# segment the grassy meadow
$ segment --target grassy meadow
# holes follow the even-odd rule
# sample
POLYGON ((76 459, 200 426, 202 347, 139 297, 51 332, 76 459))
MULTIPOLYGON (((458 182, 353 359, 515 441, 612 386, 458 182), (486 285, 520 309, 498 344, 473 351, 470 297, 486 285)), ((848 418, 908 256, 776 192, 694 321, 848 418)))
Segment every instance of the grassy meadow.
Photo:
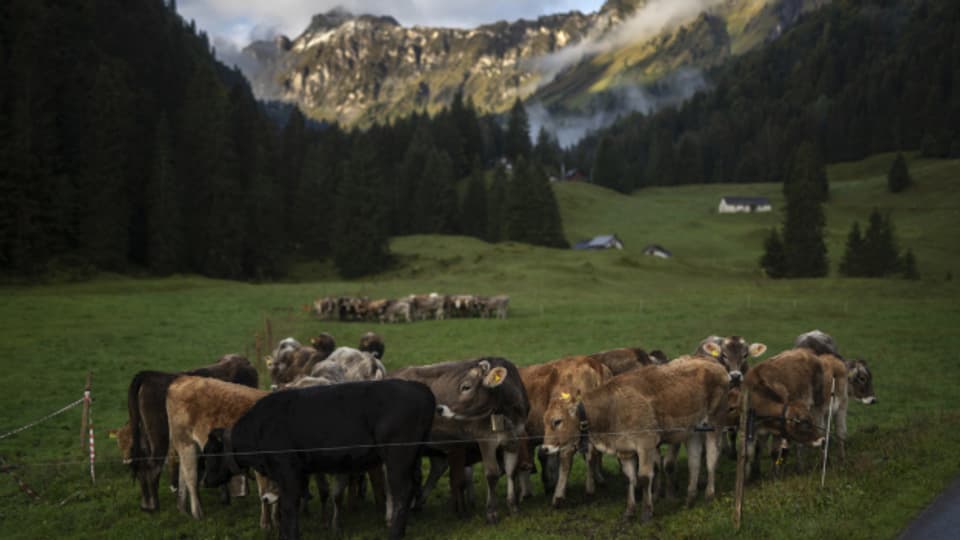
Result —
MULTIPOLYGON (((405 237, 392 240, 397 265, 365 280, 341 281, 327 264, 303 265, 289 282, 257 285, 182 276, 154 280, 104 276, 90 282, 0 287, 0 330, 4 369, 0 378, 0 436, 81 397, 86 372, 93 372, 93 418, 97 433, 97 484, 91 484, 79 432, 79 408, 0 441, 0 458, 42 497, 37 502, 20 491, 10 474, 0 474, 0 538, 271 538, 257 528, 257 505, 252 496, 221 507, 215 489, 202 492, 206 519, 197 522, 177 512, 173 493, 161 491, 161 510, 151 515, 139 511, 139 491, 105 430, 126 422, 126 387, 134 373, 143 369, 179 370, 206 364, 228 351, 254 355, 254 336, 269 318, 275 340, 331 332, 341 345, 353 345, 370 328, 385 336, 387 368, 488 355, 503 355, 520 365, 623 346, 659 348, 674 356, 692 351, 706 334, 739 334, 767 344, 771 355, 790 346, 795 335, 817 327, 834 335, 843 353, 867 359, 874 374, 878 405, 850 404, 847 462, 831 464, 823 490, 816 472, 796 473, 747 485, 743 530, 738 534, 731 525, 734 462, 721 457, 717 501, 685 510, 679 500, 657 501, 652 523, 622 522, 625 486, 612 458, 605 459, 607 486, 590 499, 583 494, 582 461, 577 462, 564 510, 552 510, 535 475, 536 496, 510 517, 501 501, 501 523, 493 528, 483 522, 481 502, 472 516, 461 520, 450 513, 443 481, 424 511, 411 517, 409 538, 736 538, 891 538, 960 472, 960 404, 956 397, 960 344, 960 286, 951 278, 960 265, 960 161, 909 160, 916 186, 899 196, 886 193, 885 176, 893 155, 880 155, 864 161, 830 166, 831 200, 827 206, 828 246, 834 275, 852 221, 865 222, 873 206, 891 210, 901 246, 914 249, 921 281, 848 279, 772 281, 762 278, 757 264, 765 235, 780 220, 781 194, 777 185, 706 185, 648 189, 626 196, 581 183, 555 186, 569 241, 615 232, 626 244, 622 252, 579 252, 483 242, 459 237, 405 237), (321 322, 307 312, 314 297, 338 294, 390 297, 429 292, 511 295, 509 320, 452 320, 390 325, 321 322), (763 215, 717 215, 716 206, 721 195, 770 196, 776 211, 763 215), (676 255, 667 261, 642 255, 647 243, 660 243, 676 255)), ((344 517, 345 537, 385 537, 380 511, 368 503, 344 517)), ((329 535, 315 514, 300 521, 305 538, 329 535)))

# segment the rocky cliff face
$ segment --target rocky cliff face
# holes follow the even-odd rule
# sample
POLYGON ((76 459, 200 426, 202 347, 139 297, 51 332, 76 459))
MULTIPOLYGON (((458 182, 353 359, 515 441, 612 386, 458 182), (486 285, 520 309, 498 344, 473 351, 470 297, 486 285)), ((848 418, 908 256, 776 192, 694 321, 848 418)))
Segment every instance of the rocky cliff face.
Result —
POLYGON ((703 0, 708 12, 636 43, 615 43, 607 48, 590 48, 586 55, 557 70, 544 69, 543 60, 576 44, 600 42, 634 17, 655 16, 656 5, 644 0, 609 0, 597 13, 585 14, 574 12, 546 16, 530 21, 500 22, 471 29, 404 27, 391 17, 355 15, 340 9, 314 16, 307 29, 293 40, 281 37, 269 42, 253 42, 243 52, 261 68, 247 73, 259 98, 296 102, 311 117, 353 125, 364 125, 425 109, 432 112, 446 105, 459 90, 483 112, 505 111, 516 98, 531 98, 573 109, 612 89, 649 83, 684 68, 701 68, 719 63, 731 54, 747 50, 773 37, 794 21, 804 7, 824 0, 703 0))

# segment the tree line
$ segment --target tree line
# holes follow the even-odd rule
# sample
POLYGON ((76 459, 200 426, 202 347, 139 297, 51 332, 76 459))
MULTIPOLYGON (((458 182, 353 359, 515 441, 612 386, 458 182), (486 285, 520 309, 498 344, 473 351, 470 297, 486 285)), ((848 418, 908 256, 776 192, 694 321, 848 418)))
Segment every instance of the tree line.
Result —
POLYGON ((309 122, 297 111, 258 104, 242 74, 217 62, 207 36, 177 14, 175 1, 65 0, 61 2, 9 1, 0 6, 0 189, 0 273, 7 276, 86 275, 98 271, 163 275, 178 272, 232 279, 272 279, 284 276, 296 260, 332 257, 345 276, 377 272, 390 263, 387 237, 404 234, 468 234, 491 241, 514 240, 559 247, 566 245, 555 199, 538 156, 557 149, 552 140, 532 146, 524 107, 517 102, 505 127, 495 117, 480 117, 470 102, 457 95, 450 106, 433 117, 417 114, 359 132, 309 122))
POLYGON ((590 135, 563 155, 568 165, 593 172, 593 182, 626 193, 645 186, 721 182, 784 182, 790 174, 790 160, 799 145, 809 141, 826 163, 861 159, 871 154, 911 149, 929 157, 960 157, 960 92, 954 91, 960 80, 960 3, 950 0, 921 0, 897 3, 888 0, 839 0, 807 14, 776 41, 724 64, 708 74, 714 85, 682 105, 646 115, 636 112, 609 128, 590 135))

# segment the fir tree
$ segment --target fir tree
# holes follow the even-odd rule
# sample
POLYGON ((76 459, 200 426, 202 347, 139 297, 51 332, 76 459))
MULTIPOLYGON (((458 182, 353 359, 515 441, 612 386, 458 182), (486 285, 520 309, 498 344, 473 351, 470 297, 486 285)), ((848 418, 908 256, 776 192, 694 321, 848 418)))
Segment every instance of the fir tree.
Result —
POLYGON ((597 150, 592 170, 592 182, 598 185, 624 193, 629 192, 629 185, 625 178, 625 166, 622 154, 616 147, 612 138, 604 136, 601 140, 597 150))
POLYGON ((533 156, 538 161, 548 170, 554 173, 558 173, 562 152, 556 139, 542 126, 538 132, 536 144, 533 149, 533 156))
POLYGON ((864 242, 860 230, 859 223, 855 221, 852 226, 847 238, 844 254, 840 264, 839 271, 843 276, 862 276, 865 272, 863 258, 864 242))
POLYGON ((531 154, 532 149, 530 138, 530 129, 527 114, 523 104, 518 97, 512 106, 509 117, 507 131, 505 137, 505 155, 511 160, 515 160, 521 157, 528 158, 531 154))
POLYGON ((378 190, 382 189, 382 173, 375 168, 375 149, 358 139, 354 144, 350 159, 342 165, 343 180, 337 195, 337 209, 335 221, 335 235, 333 245, 334 263, 344 277, 351 278, 379 272, 386 267, 390 259, 388 240, 379 224, 384 210, 368 203, 376 197, 378 190))
POLYGON ((467 235, 482 239, 487 237, 488 231, 488 196, 485 184, 483 170, 476 163, 468 182, 460 214, 461 224, 460 230, 467 235))
POLYGON ((175 272, 181 268, 181 256, 183 249, 182 224, 173 153, 170 147, 170 128, 165 116, 160 120, 155 137, 153 167, 152 173, 148 180, 146 195, 147 263, 152 272, 159 275, 167 275, 175 272))
POLYGON ((768 277, 776 279, 786 277, 787 275, 787 264, 784 246, 777 228, 773 228, 764 243, 764 253, 759 263, 768 277))
POLYGON ((870 277, 880 277, 896 273, 899 269, 899 257, 892 223, 889 217, 882 215, 878 209, 874 208, 868 220, 868 226, 864 234, 863 249, 863 276, 870 277))
POLYGON ((905 190, 913 183, 909 173, 904 157, 902 153, 898 153, 888 172, 887 179, 888 191, 892 193, 899 193, 905 190))
POLYGON ((817 176, 819 172, 810 153, 800 150, 794 158, 789 177, 784 186, 786 198, 786 208, 783 229, 783 241, 786 261, 787 277, 823 277, 828 273, 827 251, 823 236, 825 219, 821 203, 817 176))
POLYGON ((506 169, 502 165, 498 165, 494 170, 488 200, 488 217, 487 221, 488 227, 486 238, 489 242, 499 242, 505 239, 505 224, 507 217, 508 191, 509 189, 506 169))

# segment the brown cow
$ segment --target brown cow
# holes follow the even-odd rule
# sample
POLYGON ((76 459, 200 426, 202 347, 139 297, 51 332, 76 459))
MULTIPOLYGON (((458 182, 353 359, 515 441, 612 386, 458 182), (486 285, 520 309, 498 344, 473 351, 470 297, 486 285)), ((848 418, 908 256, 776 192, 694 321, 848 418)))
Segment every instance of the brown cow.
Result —
POLYGON ((515 481, 519 444, 529 412, 529 402, 516 366, 507 359, 494 357, 476 359, 402 368, 389 374, 388 378, 396 378, 421 382, 428 385, 435 396, 440 415, 433 423, 430 447, 453 456, 451 460, 451 489, 457 509, 463 509, 463 478, 454 476, 462 473, 465 460, 465 450, 462 441, 478 442, 487 481, 487 495, 486 518, 491 523, 498 521, 495 487, 502 472, 497 458, 498 450, 502 450, 504 468, 507 478, 507 503, 512 513, 518 511, 515 481))
MULTIPOLYGON (((166 407, 170 433, 170 445, 179 457, 181 486, 178 492, 178 508, 185 513, 188 496, 190 500, 190 513, 197 519, 201 519, 203 515, 197 491, 197 464, 198 448, 202 448, 207 442, 208 436, 213 429, 230 427, 258 400, 269 393, 264 391, 213 379, 190 376, 181 376, 172 382, 167 390, 166 407)), ((260 525, 264 528, 269 526, 269 509, 266 501, 261 499, 260 525)), ((266 479, 257 474, 257 482, 261 495, 266 492, 266 479)))
POLYGON ((725 367, 734 381, 740 380, 749 370, 748 356, 757 357, 761 356, 768 348, 762 343, 756 343, 748 344, 744 338, 739 336, 722 337, 714 335, 708 337, 701 341, 694 355, 715 359, 725 367))
MULTIPOLYGON (((813 446, 819 446, 824 439, 827 417, 830 412, 831 391, 835 382, 835 395, 833 412, 836 416, 837 433, 842 442, 846 435, 847 385, 847 373, 842 361, 831 355, 817 356, 811 349, 792 349, 781 353, 755 366, 747 375, 744 383, 750 392, 750 405, 756 414, 758 435, 769 433, 777 437, 813 446)), ((754 436, 754 444, 748 445, 748 459, 752 474, 759 473, 759 463, 753 465, 757 441, 760 437, 754 436)), ((840 442, 840 453, 844 455, 844 446, 840 442)))
MULTIPOLYGON (((613 376, 610 368, 597 358, 586 356, 573 356, 555 360, 542 364, 520 367, 519 372, 530 403, 530 411, 526 421, 527 445, 531 456, 536 446, 542 444, 544 433, 543 415, 556 388, 561 385, 569 391, 582 392, 595 388, 613 376)), ((560 453, 559 463, 543 451, 539 455, 541 466, 541 477, 546 495, 553 491, 552 502, 555 507, 560 505, 565 497, 566 484, 575 452, 572 447, 560 453)), ((591 495, 595 490, 594 484, 600 465, 599 454, 583 448, 588 453, 588 470, 586 478, 586 492, 591 495)), ((532 494, 529 467, 522 467, 520 475, 521 486, 521 496, 532 494)))
POLYGON ((851 396, 865 404, 870 405, 874 404, 878 401, 873 390, 872 373, 864 360, 860 359, 846 359, 839 352, 833 337, 819 330, 813 330, 800 335, 795 339, 794 348, 809 348, 819 355, 830 354, 843 361, 848 374, 848 386, 851 396))
POLYGON ((718 452, 717 428, 726 422, 730 377, 721 366, 709 360, 692 359, 659 366, 649 366, 614 377, 599 387, 582 394, 579 399, 562 390, 552 400, 544 416, 547 427, 544 443, 553 452, 569 448, 585 437, 597 448, 605 453, 616 454, 630 483, 625 517, 635 514, 634 488, 638 482, 644 490, 641 518, 645 520, 652 516, 652 480, 659 444, 683 442, 687 445, 690 474, 686 503, 691 504, 696 497, 702 451, 706 446, 708 477, 706 497, 712 499, 715 489, 715 468, 718 452))
POLYGON ((271 387, 276 388, 291 383, 300 376, 309 375, 316 364, 327 358, 335 349, 335 340, 331 335, 324 333, 311 339, 312 346, 302 346, 298 341, 291 337, 286 338, 279 343, 273 354, 267 357, 267 365, 271 380, 271 387))
POLYGON ((617 375, 644 366, 662 363, 666 363, 653 358, 644 350, 639 348, 619 348, 591 354, 590 357, 600 360, 603 363, 612 371, 613 375, 617 375))
POLYGON ((371 353, 379 360, 383 360, 385 350, 385 346, 383 338, 374 332, 367 332, 361 337, 358 350, 371 353))

